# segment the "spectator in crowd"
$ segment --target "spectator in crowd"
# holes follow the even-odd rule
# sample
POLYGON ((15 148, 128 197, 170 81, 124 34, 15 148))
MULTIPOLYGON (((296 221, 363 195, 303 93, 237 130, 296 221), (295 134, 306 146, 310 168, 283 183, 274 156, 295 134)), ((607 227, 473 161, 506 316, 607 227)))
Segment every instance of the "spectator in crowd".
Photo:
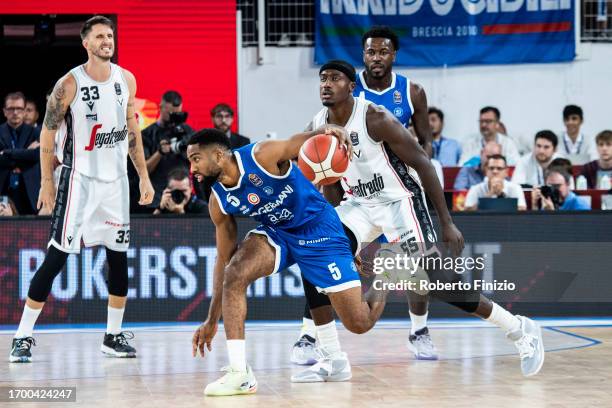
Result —
POLYGON ((198 214, 207 213, 207 203, 196 196, 192 194, 192 187, 190 181, 189 174, 185 169, 177 168, 169 173, 167 186, 163 191, 159 207, 154 212, 154 214, 198 214))
POLYGON ((512 177, 512 182, 522 185, 537 186, 544 184, 544 172, 554 158, 556 158, 556 151, 558 143, 558 139, 554 132, 547 130, 543 130, 536 133, 534 143, 534 148, 532 153, 521 158, 517 164, 512 177))
POLYGON ((559 155, 567 158, 575 165, 582 165, 592 160, 597 160, 597 152, 590 138, 583 134, 580 129, 583 123, 583 111, 581 107, 574 105, 567 105, 563 110, 563 118, 565 129, 561 134, 559 148, 559 155))
POLYGON ((237 133, 232 132, 231 129, 234 119, 234 112, 230 106, 224 103, 216 104, 211 111, 211 116, 214 128, 223 132, 229 137, 231 149, 236 149, 250 143, 250 139, 237 133))
POLYGON ((571 178, 570 174, 563 167, 557 167, 549 166, 546 173, 546 185, 533 189, 532 194, 532 209, 535 210, 590 210, 591 206, 589 202, 582 197, 578 197, 575 193, 571 191, 569 183, 571 178))
POLYGON ((17 209, 11 199, 6 196, 0 196, 0 217, 10 216, 14 216, 18 215, 17 209))
POLYGON ((492 141, 486 143, 480 152, 480 157, 476 165, 464 165, 460 170, 455 179, 453 188, 456 190, 466 190, 476 184, 480 183, 484 180, 486 169, 486 161, 488 157, 495 155, 500 155, 502 148, 497 142, 492 141))
POLYGON ((569 184, 570 186, 570 190, 574 190, 575 186, 573 174, 573 166, 570 160, 566 158, 561 157, 557 157, 549 164, 548 168, 555 168, 559 167, 565 170, 570 176, 570 180, 569 184))
MULTIPOLYGON (((155 192, 155 197, 149 209, 159 208, 162 193, 166 187, 169 173, 173 170, 178 168, 188 170, 189 164, 185 154, 186 144, 193 131, 191 127, 184 123, 187 115, 183 110, 183 103, 181 95, 175 91, 167 91, 162 96, 160 107, 160 116, 157 122, 152 124, 142 131, 143 144, 147 167, 155 192)), ((138 178, 132 166, 130 173, 131 179, 132 203, 137 204, 139 191, 138 186, 138 178)), ((133 205, 132 211, 139 212, 144 210, 139 206, 133 205)))
POLYGON ((486 158, 486 178, 480 183, 470 187, 465 200, 465 210, 474 210, 478 209, 478 200, 481 198, 517 198, 517 206, 518 210, 526 210, 526 203, 524 193, 519 185, 507 180, 507 164, 504 155, 495 154, 486 158))
POLYGON ((0 126, 0 194, 10 197, 19 213, 25 215, 38 213, 36 207, 40 185, 39 140, 40 130, 24 123, 25 97, 21 92, 9 93, 5 98, 3 111, 7 121, 0 126))
POLYGON ((517 146, 514 140, 499 133, 499 125, 500 113, 498 109, 494 107, 488 106, 481 109, 479 122, 480 128, 480 134, 473 136, 466 141, 463 146, 463 151, 460 163, 464 164, 473 158, 477 158, 480 151, 487 142, 494 141, 500 144, 502 148, 502 153, 507 159, 509 165, 515 165, 519 158, 519 154, 517 146))
POLYGON ((581 170, 581 174, 586 178, 588 188, 592 189, 603 188, 607 186, 603 186, 602 179, 606 176, 612 181, 612 130, 604 130, 597 135, 595 141, 597 147, 598 159, 585 164, 581 170))
POLYGON ((433 159, 436 159, 443 167, 457 166, 461 155, 461 146, 455 139, 445 138, 442 134, 444 123, 444 113, 439 109, 431 106, 428 110, 429 122, 433 139, 432 146, 433 159))
POLYGON ((39 114, 36 103, 33 100, 27 99, 24 114, 24 123, 33 127, 38 127, 39 114))

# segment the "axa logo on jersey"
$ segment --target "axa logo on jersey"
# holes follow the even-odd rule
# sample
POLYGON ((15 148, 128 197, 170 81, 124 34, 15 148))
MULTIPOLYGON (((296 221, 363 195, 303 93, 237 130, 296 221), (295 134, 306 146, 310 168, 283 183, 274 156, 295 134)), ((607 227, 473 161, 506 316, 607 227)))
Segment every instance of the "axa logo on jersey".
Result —
POLYGON ((91 151, 95 148, 114 148, 116 144, 126 139, 128 132, 127 125, 124 125, 124 128, 120 130, 116 130, 114 126, 110 132, 102 132, 98 133, 98 130, 104 126, 101 124, 97 124, 93 126, 91 133, 89 145, 85 147, 85 151, 91 151))

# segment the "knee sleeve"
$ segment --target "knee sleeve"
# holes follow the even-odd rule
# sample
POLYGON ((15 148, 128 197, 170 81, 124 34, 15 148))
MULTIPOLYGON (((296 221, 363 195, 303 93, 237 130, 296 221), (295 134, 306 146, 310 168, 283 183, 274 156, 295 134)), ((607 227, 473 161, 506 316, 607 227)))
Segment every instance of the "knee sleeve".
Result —
POLYGON ((53 246, 50 246, 42 265, 36 272, 30 283, 30 286, 28 292, 28 297, 37 302, 45 302, 51 290, 55 278, 64 266, 68 257, 68 253, 59 250, 53 246))
MULTIPOLYGON (((331 305, 331 303, 328 296, 324 294, 319 293, 314 285, 302 276, 302 280, 306 299, 307 299, 307 309, 315 309, 319 307, 331 305)), ((310 315, 310 310, 308 310, 308 314, 310 315)))
MULTIPOLYGON (((478 307, 480 299, 480 292, 473 289, 468 290, 442 290, 430 292, 430 295, 444 302, 454 306, 468 313, 474 313, 478 307)), ((429 278, 431 282, 454 283, 459 282, 462 276, 450 271, 442 271, 436 270, 428 272, 429 278)))
POLYGON ((312 316, 310 310, 310 308, 308 302, 309 301, 305 302, 305 308, 303 317, 307 319, 308 319, 312 320, 312 316))
POLYGON ((127 252, 113 251, 106 247, 106 252, 109 269, 107 284, 109 294, 114 296, 123 297, 127 296, 128 288, 127 252))

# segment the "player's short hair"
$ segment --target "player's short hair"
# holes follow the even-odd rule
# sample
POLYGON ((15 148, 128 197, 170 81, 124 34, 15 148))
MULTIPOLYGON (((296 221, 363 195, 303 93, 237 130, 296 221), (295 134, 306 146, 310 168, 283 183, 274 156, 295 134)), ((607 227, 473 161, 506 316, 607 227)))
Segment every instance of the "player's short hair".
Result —
POLYGON ((563 119, 566 120, 572 115, 576 115, 580 117, 581 121, 583 120, 583 112, 582 108, 576 105, 568 105, 564 107, 563 112, 563 119))
POLYGON ((428 112, 428 114, 433 114, 437 115, 441 122, 444 122, 444 113, 439 109, 435 107, 429 107, 428 112))
POLYGON ((183 101, 182 102, 182 97, 177 91, 171 90, 167 90, 162 96, 162 102, 164 102, 170 104, 175 107, 177 107, 181 105, 183 101))
POLYGON ((362 39, 362 48, 364 47, 366 42, 368 38, 382 38, 389 39, 393 45, 395 51, 398 51, 400 47, 399 38, 389 27, 385 26, 375 26, 363 34, 362 39))
POLYGON ((491 106, 484 106, 480 111, 480 115, 481 115, 487 112, 493 112, 495 115, 497 120, 499 121, 501 114, 498 108, 491 106))
POLYGON ((178 168, 171 170, 168 174, 168 178, 167 176, 168 182, 169 182, 173 180, 180 181, 184 180, 185 178, 189 178, 189 173, 185 168, 179 167, 178 168))
POLYGON ((571 175, 564 167, 559 166, 555 166, 553 167, 549 166, 545 173, 545 179, 548 179, 549 176, 556 173, 561 175, 564 179, 567 184, 569 184, 572 176, 571 175))
POLYGON ((105 25, 109 27, 114 31, 115 27, 113 21, 108 18, 104 16, 100 15, 96 15, 87 20, 83 25, 80 32, 80 36, 83 41, 92 29, 93 25, 100 24, 105 25))
POLYGON ((218 104, 214 106, 211 110, 211 116, 215 116, 217 113, 221 112, 225 112, 229 113, 232 117, 234 116, 234 112, 233 110, 228 104, 224 103, 218 103, 218 104))
POLYGON ((550 141, 553 145, 554 148, 556 148, 558 144, 558 139, 555 133, 549 130, 542 130, 538 132, 537 132, 534 138, 534 142, 535 142, 539 139, 544 139, 550 141))
POLYGON ((188 143, 190 145, 198 145, 201 147, 205 147, 211 145, 218 145, 227 149, 231 151, 231 146, 230 141, 226 134, 216 129, 206 128, 201 130, 194 133, 191 137, 188 143))
POLYGON ((507 161, 505 156, 501 154, 494 154, 487 157, 487 162, 486 160, 487 167, 490 160, 503 160, 505 165, 507 166, 507 161))
POLYGON ((22 99, 24 102, 24 106, 26 102, 26 98, 25 95, 21 92, 12 92, 8 94, 7 94, 4 99, 4 106, 6 106, 7 101, 9 100, 22 99))
POLYGON ((605 131, 601 131, 596 137, 595 140, 597 144, 602 143, 612 143, 612 131, 610 130, 603 130, 605 131))

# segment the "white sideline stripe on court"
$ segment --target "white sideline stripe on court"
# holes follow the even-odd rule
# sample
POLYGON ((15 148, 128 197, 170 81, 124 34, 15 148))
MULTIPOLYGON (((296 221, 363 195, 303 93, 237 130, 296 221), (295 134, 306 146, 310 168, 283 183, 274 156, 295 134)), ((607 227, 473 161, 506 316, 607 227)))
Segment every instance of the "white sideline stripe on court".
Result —
MULTIPOLYGON (((544 327, 559 327, 578 326, 580 327, 612 325, 612 318, 570 318, 540 319, 536 318, 537 322, 544 327)), ((429 319, 428 323, 428 327, 432 329, 441 328, 468 328, 493 327, 493 325, 483 320, 477 319, 429 319)), ((259 330, 267 328, 273 328, 291 330, 298 330, 302 323, 301 321, 288 321, 274 322, 267 321, 263 322, 246 322, 246 330, 259 330)), ((144 326, 130 327, 129 324, 122 329, 137 332, 153 331, 158 332, 170 331, 174 332, 189 331, 193 331, 198 324, 172 325, 162 326, 144 326)), ((76 332, 89 333, 99 333, 104 331, 106 327, 86 328, 79 327, 75 328, 64 328, 35 330, 35 334, 76 332)), ((406 329, 410 327, 408 318, 403 320, 386 320, 378 322, 375 327, 379 328, 394 329, 406 329)), ((0 330, 0 334, 13 334, 16 329, 8 330, 0 330)), ((342 324, 338 321, 336 321, 338 327, 342 329, 342 324)), ((219 329, 222 330, 222 323, 219 329)))

